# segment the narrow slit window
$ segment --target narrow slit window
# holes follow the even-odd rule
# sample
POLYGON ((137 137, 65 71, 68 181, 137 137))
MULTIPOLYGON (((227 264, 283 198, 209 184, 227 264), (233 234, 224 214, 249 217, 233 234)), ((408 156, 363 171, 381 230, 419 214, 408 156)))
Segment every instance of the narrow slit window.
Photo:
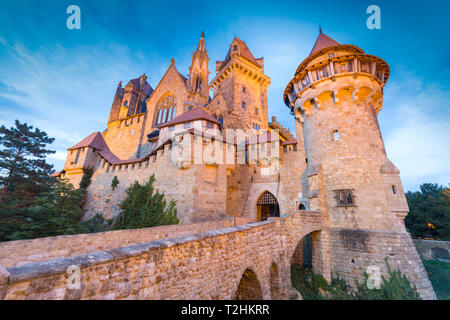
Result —
POLYGON ((397 193, 396 186, 394 185, 392 185, 392 190, 393 194, 396 194, 397 193))
POLYGON ((332 137, 333 141, 339 141, 340 139, 339 130, 333 130, 332 135, 332 137))

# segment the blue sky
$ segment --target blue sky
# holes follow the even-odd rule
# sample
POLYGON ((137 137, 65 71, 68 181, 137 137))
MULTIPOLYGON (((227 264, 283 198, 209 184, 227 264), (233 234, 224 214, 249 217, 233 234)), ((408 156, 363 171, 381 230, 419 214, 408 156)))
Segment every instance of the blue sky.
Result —
POLYGON ((268 89, 269 117, 275 115, 282 124, 293 129, 293 120, 282 100, 282 93, 298 65, 309 53, 318 34, 318 24, 322 26, 324 33, 339 42, 357 45, 366 52, 382 57, 391 66, 391 75, 384 91, 384 106, 378 117, 389 157, 399 167, 405 190, 416 190, 422 182, 435 182, 446 185, 450 182, 450 34, 447 21, 450 10, 450 1, 364 1, 225 1, 144 1, 140 0, 78 1, 49 0, 11 1, 0 0, 0 125, 12 126, 15 119, 38 127, 57 139, 51 147, 57 151, 49 160, 58 169, 62 168, 66 149, 91 133, 105 129, 115 89, 119 80, 125 82, 145 72, 151 85, 155 87, 174 57, 178 71, 186 74, 201 31, 205 32, 212 80, 215 61, 224 59, 230 43, 235 35, 245 41, 256 57, 264 56, 266 74, 272 78, 272 84, 268 89), (66 9, 71 3, 81 7, 81 30, 67 30, 66 25, 66 9), (381 8, 381 30, 369 30, 366 26, 366 8, 373 3, 381 8))

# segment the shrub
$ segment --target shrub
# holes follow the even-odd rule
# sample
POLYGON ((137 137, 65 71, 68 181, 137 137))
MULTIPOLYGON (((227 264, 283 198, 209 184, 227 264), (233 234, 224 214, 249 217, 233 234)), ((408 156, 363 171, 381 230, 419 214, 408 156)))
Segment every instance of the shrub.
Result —
POLYGON ((369 289, 366 284, 369 276, 364 272, 364 282, 360 283, 356 280, 355 285, 354 289, 344 280, 338 277, 333 279, 330 284, 321 276, 315 274, 309 269, 293 264, 291 270, 291 276, 292 284, 302 295, 304 300, 319 300, 323 299, 342 300, 419 300, 420 298, 415 286, 411 285, 407 277, 398 270, 392 271, 388 263, 387 258, 385 259, 388 270, 388 278, 382 276, 382 281, 380 289, 369 289))
POLYGON ((118 176, 114 176, 114 177, 111 184, 112 190, 116 190, 115 189, 119 183, 119 181, 117 177, 118 176))
POLYGON ((153 174, 145 185, 141 185, 137 182, 136 182, 126 190, 127 196, 125 200, 119 206, 123 209, 113 223, 112 229, 126 229, 141 228, 165 225, 174 224, 178 224, 179 220, 177 216, 177 211, 175 207, 177 201, 171 200, 168 205, 165 199, 165 195, 154 188, 153 184, 155 179, 153 174))

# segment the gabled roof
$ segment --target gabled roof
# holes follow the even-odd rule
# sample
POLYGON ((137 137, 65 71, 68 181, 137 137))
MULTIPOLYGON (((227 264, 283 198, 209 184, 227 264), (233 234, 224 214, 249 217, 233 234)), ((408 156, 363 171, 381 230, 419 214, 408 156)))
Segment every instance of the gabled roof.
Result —
POLYGON ((106 144, 100 132, 95 132, 90 135, 76 144, 67 150, 79 149, 77 148, 87 147, 91 147, 98 150, 102 150, 106 145, 106 144))
POLYGON ((72 150, 81 148, 86 147, 91 147, 97 150, 99 154, 109 162, 113 164, 124 162, 111 152, 103 138, 100 132, 95 132, 90 135, 72 147, 67 150, 72 150))
POLYGON ((180 115, 165 123, 157 125, 156 127, 159 128, 170 126, 177 124, 194 121, 197 120, 204 120, 215 123, 220 125, 220 122, 218 121, 207 112, 200 108, 197 108, 190 110, 180 115))
POLYGON ((320 50, 331 46, 340 45, 338 42, 321 32, 317 38, 315 43, 310 53, 310 55, 320 50))
MULTIPOLYGON (((241 56, 259 66, 262 67, 262 66, 258 60, 262 59, 261 58, 255 59, 255 58, 245 42, 240 39, 236 37, 235 37, 232 42, 232 43, 236 41, 239 47, 240 56, 241 56)), ((225 64, 230 58, 231 56, 231 45, 228 51, 226 56, 221 65, 225 64)))

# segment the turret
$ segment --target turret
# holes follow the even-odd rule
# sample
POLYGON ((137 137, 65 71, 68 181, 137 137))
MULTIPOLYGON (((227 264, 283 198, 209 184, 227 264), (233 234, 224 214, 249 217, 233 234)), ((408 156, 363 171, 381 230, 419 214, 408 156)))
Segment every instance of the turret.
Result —
POLYGON ((208 103, 209 97, 209 90, 208 79, 209 75, 208 66, 209 58, 207 53, 205 41, 204 37, 204 33, 202 31, 201 36, 198 44, 197 49, 192 55, 192 62, 189 68, 188 86, 189 90, 190 98, 195 104, 200 105, 204 105, 208 103))
POLYGON ((267 89, 270 84, 270 78, 264 74, 264 58, 255 58, 248 47, 245 42, 235 37, 231 43, 227 55, 223 61, 217 61, 216 66, 216 77, 209 83, 214 92, 214 96, 220 94, 225 98, 227 106, 230 108, 231 115, 224 115, 226 118, 227 127, 243 129, 267 129, 268 118, 267 99, 267 89))
POLYGON ((321 32, 310 54, 299 66, 294 77, 287 86, 284 95, 285 102, 295 116, 297 128, 303 127, 308 167, 322 169, 327 207, 331 227, 404 231, 403 219, 409 210, 397 170, 387 157, 376 114, 382 109, 383 89, 389 75, 389 66, 380 58, 367 54, 361 49, 352 45, 342 45, 321 32))
POLYGON ((119 115, 124 91, 122 87, 122 81, 120 81, 117 87, 116 91, 111 108, 110 114, 108 122, 109 123, 118 119, 119 119, 119 115))
POLYGON ((387 157, 377 117, 382 107, 383 89, 389 76, 390 69, 386 62, 380 58, 366 53, 359 47, 341 44, 320 32, 311 53, 299 66, 284 93, 284 100, 296 120, 298 140, 303 132, 307 161, 309 206, 313 210, 320 210, 323 217, 323 233, 329 235, 332 273, 352 283, 356 280, 363 280, 363 273, 375 268, 387 275, 386 258, 392 269, 400 269, 415 284, 423 298, 433 298, 434 294, 418 255, 410 236, 406 231, 403 220, 409 211, 398 170, 387 157))

